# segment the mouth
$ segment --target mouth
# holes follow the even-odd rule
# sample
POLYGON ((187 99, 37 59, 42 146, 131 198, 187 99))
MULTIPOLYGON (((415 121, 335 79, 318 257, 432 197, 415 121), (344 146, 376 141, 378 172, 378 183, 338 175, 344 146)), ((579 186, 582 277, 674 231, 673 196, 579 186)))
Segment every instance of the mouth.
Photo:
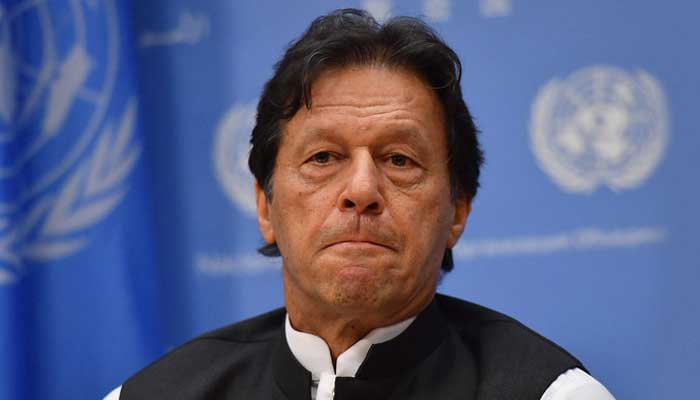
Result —
POLYGON ((384 249, 382 250, 387 250, 396 251, 391 247, 384 244, 368 240, 342 240, 344 241, 333 242, 324 248, 331 248, 353 250, 358 250, 374 251, 384 249))

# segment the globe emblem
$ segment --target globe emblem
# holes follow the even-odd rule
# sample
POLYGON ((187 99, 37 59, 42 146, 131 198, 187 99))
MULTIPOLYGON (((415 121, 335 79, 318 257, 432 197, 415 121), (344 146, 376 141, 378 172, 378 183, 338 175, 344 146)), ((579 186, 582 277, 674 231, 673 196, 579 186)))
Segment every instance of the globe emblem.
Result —
POLYGON ((0 171, 0 283, 13 279, 26 263, 56 259, 75 252, 87 242, 83 230, 95 223, 114 207, 122 194, 106 194, 122 183, 123 179, 104 179, 120 165, 125 168, 121 174, 130 172, 134 160, 124 165, 127 159, 138 155, 139 149, 130 141, 134 111, 133 103, 123 114, 117 130, 105 125, 105 118, 113 93, 118 63, 119 37, 116 15, 112 2, 55 2, 19 1, 0 5, 0 171))
POLYGON ((530 131, 531 147, 541 168, 565 191, 575 193, 592 193, 599 185, 604 185, 615 191, 638 187, 646 180, 663 157, 667 145, 669 133, 666 100, 660 85, 651 75, 643 71, 632 74, 616 67, 604 66, 595 66, 579 70, 563 81, 555 79, 546 84, 539 92, 533 105, 530 131))
POLYGON ((249 142, 251 133, 255 123, 256 109, 256 101, 245 104, 235 104, 222 118, 216 130, 213 151, 214 168, 216 177, 227 196, 240 210, 252 216, 256 215, 256 203, 254 193, 254 179, 248 168, 248 157, 251 146, 249 142))
POLYGON ((3 190, 2 209, 16 207, 54 182, 79 158, 95 134, 104 114, 113 89, 117 59, 118 38, 113 9, 90 9, 77 2, 70 2, 70 13, 65 13, 65 3, 24 1, 9 8, 0 8, 0 76, 3 87, 0 91, 0 143, 3 147, 3 158, 0 165, 0 178, 5 186, 15 190, 3 190), (18 179, 37 156, 52 159, 55 168, 43 168, 43 176, 33 178, 31 184, 25 184, 25 179, 18 179), (14 32, 22 32, 22 36, 31 36, 31 40, 26 43, 11 40, 14 32), (104 20, 102 24, 87 24, 85 16, 100 15, 104 20), (53 148, 58 146, 63 149, 71 148, 66 154, 53 148), (106 38, 109 46, 101 47, 106 38), (62 129, 65 124, 70 125, 70 129, 62 129))

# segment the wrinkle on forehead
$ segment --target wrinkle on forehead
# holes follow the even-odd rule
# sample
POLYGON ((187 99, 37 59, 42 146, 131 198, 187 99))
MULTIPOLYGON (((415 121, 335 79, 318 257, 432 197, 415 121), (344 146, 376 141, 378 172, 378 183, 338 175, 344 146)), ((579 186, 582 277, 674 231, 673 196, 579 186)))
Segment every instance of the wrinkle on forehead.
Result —
POLYGON ((370 109, 389 106, 411 110, 416 108, 420 102, 428 100, 431 106, 439 105, 434 93, 423 79, 411 71, 401 68, 391 68, 380 66, 357 66, 338 69, 331 69, 323 72, 315 81, 311 91, 312 102, 310 111, 336 107, 354 107, 360 109, 370 109), (397 76, 407 81, 405 86, 394 87, 388 92, 386 85, 382 85, 386 78, 397 76), (429 96, 416 96, 416 87, 422 87, 429 96), (365 80, 358 83, 355 78, 359 75, 364 75, 365 80))
POLYGON ((380 116, 385 116, 394 119, 412 119, 407 117, 414 113, 414 108, 411 107, 411 103, 407 103, 404 107, 399 106, 395 103, 386 101, 385 102, 367 103, 363 104, 359 101, 355 102, 351 99, 347 101, 343 102, 338 101, 337 104, 322 104, 312 107, 309 113, 310 115, 321 113, 325 111, 337 112, 352 115, 357 117, 380 116))
POLYGON ((425 123, 421 118, 416 115, 415 109, 409 106, 405 107, 398 107, 393 104, 387 104, 383 105, 365 105, 361 106, 351 105, 331 105, 319 107, 310 111, 304 116, 305 124, 308 128, 327 129, 331 129, 339 124, 349 123, 351 121, 359 127, 362 126, 368 127, 377 123, 399 127, 414 126, 424 127, 425 123))
POLYGON ((348 133, 352 137, 361 132, 366 133, 372 132, 377 135, 366 136, 367 139, 379 140, 383 142, 392 141, 409 141, 426 144, 427 136, 431 135, 430 123, 416 116, 415 110, 406 108, 398 110, 391 106, 381 107, 362 108, 349 106, 331 106, 305 115, 298 131, 299 144, 323 140, 336 139, 348 133))
MULTIPOLYGON (((404 139, 412 138, 415 142, 424 142, 429 137, 437 133, 444 134, 444 123, 442 106, 436 95, 423 79, 411 71, 406 69, 371 66, 327 70, 319 76, 312 87, 312 97, 311 108, 302 107, 285 125, 296 133, 296 145, 323 138, 328 133, 353 135, 361 131, 371 131, 383 135, 395 131, 401 132, 404 139)), ((398 135, 389 135, 398 140, 398 135)))
POLYGON ((391 108, 396 109, 404 109, 408 110, 416 107, 420 99, 416 98, 415 93, 384 93, 373 95, 364 91, 358 90, 340 91, 340 89, 332 89, 327 91, 320 91, 314 94, 313 102, 310 111, 340 108, 373 109, 391 108))

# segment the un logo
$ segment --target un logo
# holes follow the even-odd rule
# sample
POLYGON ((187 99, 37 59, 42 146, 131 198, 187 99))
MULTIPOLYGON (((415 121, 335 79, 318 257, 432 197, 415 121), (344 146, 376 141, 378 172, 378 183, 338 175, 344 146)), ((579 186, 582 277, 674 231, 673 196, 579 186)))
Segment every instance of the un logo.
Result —
POLYGON ((541 88, 533 104, 530 129, 530 143, 540 167, 565 191, 575 193, 592 193, 598 186, 605 185, 615 192, 640 186, 659 163, 665 152, 669 136, 669 121, 665 97, 659 83, 650 75, 643 71, 629 73, 619 68, 607 66, 592 66, 575 72, 564 80, 553 79, 541 88))
POLYGON ((216 130, 213 151, 213 157, 215 174, 221 186, 229 199, 242 211, 252 216, 256 216, 256 205, 254 193, 254 179, 248 167, 248 157, 251 146, 249 142, 251 133, 255 123, 256 109, 256 101, 245 104, 235 104, 224 116, 219 123, 216 130))
POLYGON ((15 281, 28 263, 56 260, 77 252, 89 242, 89 230, 116 207, 127 191, 126 180, 140 156, 141 146, 133 137, 136 106, 133 100, 120 111, 109 107, 116 82, 120 46, 116 12, 111 2, 76 2, 16 2, 0 5, 0 169, 0 284, 15 281))

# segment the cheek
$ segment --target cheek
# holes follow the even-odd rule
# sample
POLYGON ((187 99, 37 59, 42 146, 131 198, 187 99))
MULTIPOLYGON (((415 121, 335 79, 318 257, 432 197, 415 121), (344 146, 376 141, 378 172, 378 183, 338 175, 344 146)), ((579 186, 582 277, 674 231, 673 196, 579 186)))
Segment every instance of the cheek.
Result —
POLYGON ((434 191, 426 190, 409 194, 402 194, 398 196, 391 213, 401 218, 403 223, 413 227, 418 231, 418 235, 428 234, 433 238, 437 232, 445 231, 450 227, 452 210, 450 199, 434 191))
POLYGON ((279 246, 283 254, 291 256, 295 254, 301 256, 312 247, 314 243, 333 203, 332 197, 324 191, 312 190, 304 190, 303 186, 291 184, 287 185, 280 185, 279 195, 273 198, 274 211, 272 220, 279 246))
POLYGON ((441 259, 449 237, 449 232, 454 211, 447 200, 437 197, 427 197, 415 203, 403 206, 400 212, 403 231, 406 232, 405 243, 409 252, 405 256, 411 259, 406 262, 429 267, 437 258, 441 259))

